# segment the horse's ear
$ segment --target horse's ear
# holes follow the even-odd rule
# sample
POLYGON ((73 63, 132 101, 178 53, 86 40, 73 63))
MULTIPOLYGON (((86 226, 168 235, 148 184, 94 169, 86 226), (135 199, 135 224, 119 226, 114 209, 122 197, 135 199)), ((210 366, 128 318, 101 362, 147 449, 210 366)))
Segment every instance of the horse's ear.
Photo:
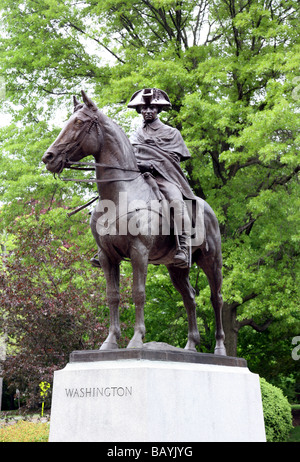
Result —
POLYGON ((87 95, 84 91, 85 90, 81 90, 81 93, 83 98, 83 102, 91 109, 95 111, 97 110, 97 106, 95 104, 87 95))
POLYGON ((75 107, 81 103, 77 100, 77 99, 75 95, 73 97, 73 101, 74 107, 75 107))

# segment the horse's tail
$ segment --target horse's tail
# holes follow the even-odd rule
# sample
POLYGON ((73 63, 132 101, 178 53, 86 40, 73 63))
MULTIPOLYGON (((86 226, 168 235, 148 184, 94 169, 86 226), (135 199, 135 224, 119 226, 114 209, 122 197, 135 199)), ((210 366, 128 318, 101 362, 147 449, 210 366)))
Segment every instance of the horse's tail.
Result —
POLYGON ((222 267, 221 237, 219 225, 217 218, 214 212, 207 202, 202 199, 203 205, 202 214, 203 222, 199 219, 200 230, 198 226, 197 229, 199 233, 200 239, 197 244, 194 248, 193 257, 193 262, 197 263, 201 268, 203 263, 203 257, 205 258, 212 257, 214 260, 218 268, 222 267))
POLYGON ((202 199, 197 197, 195 201, 187 201, 193 206, 189 207, 188 206, 191 219, 192 228, 191 231, 191 247, 193 252, 197 250, 198 248, 203 246, 206 241, 206 237, 207 231, 206 233, 205 218, 205 206, 206 202, 202 199))

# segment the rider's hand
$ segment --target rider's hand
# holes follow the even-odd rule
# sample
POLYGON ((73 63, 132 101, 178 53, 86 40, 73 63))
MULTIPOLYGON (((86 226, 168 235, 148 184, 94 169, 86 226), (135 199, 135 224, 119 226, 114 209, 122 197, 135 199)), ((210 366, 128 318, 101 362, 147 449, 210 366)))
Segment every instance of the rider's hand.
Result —
POLYGON ((152 164, 149 162, 146 161, 142 162, 137 162, 138 167, 139 169, 142 173, 147 172, 152 172, 153 168, 152 164))

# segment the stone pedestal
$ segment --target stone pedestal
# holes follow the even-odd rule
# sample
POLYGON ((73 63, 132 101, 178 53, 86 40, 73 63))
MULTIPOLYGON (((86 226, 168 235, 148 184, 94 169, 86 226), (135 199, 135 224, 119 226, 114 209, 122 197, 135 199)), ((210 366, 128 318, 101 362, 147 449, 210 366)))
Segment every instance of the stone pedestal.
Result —
POLYGON ((265 441, 265 435, 259 379, 258 375, 251 373, 243 359, 187 352, 183 350, 153 350, 145 348, 138 350, 94 351, 76 352, 72 353, 68 364, 63 370, 55 372, 54 379, 49 442, 168 442, 265 441))

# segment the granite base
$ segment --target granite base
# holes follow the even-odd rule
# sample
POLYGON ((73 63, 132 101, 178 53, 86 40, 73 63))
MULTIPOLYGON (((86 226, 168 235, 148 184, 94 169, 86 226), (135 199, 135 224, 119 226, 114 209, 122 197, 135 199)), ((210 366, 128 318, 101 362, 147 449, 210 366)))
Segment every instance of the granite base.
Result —
POLYGON ((139 350, 127 350, 84 352, 73 352, 66 367, 54 374, 49 442, 196 442, 201 441, 212 442, 265 441, 265 435, 259 377, 249 371, 244 360, 238 358, 218 357, 197 353, 156 349, 151 351, 146 348, 139 350), (216 365, 215 361, 224 362, 216 365))

